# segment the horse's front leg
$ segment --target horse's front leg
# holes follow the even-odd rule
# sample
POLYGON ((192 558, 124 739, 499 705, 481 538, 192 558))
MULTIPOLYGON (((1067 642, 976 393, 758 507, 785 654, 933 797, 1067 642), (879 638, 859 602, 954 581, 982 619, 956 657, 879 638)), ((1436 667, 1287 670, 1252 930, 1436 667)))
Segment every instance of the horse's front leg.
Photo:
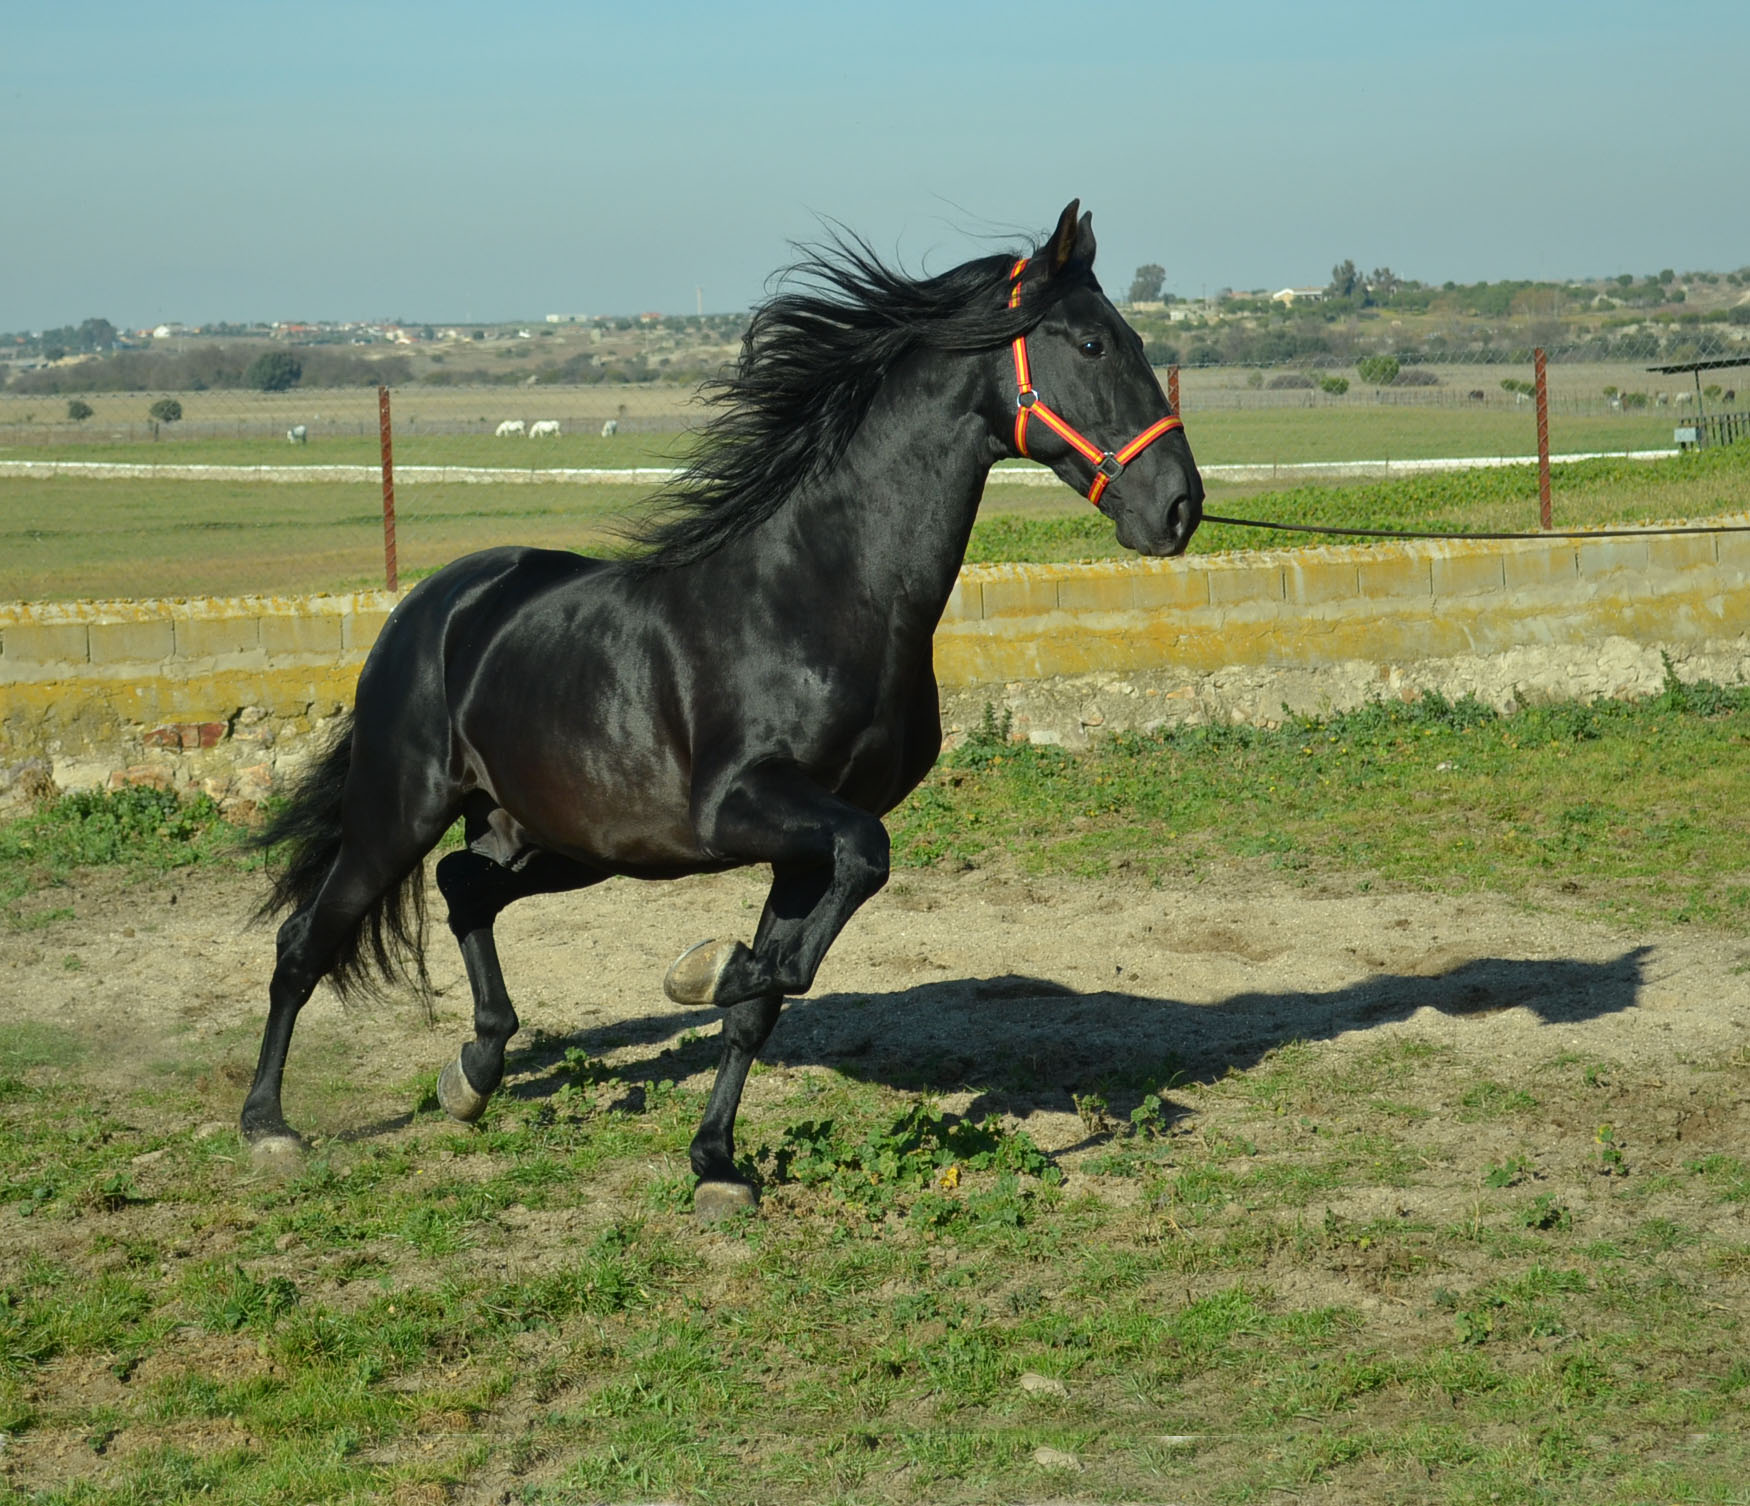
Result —
POLYGON ((748 1071, 776 1022, 784 995, 807 991, 830 945, 858 906, 884 884, 888 870, 887 832, 874 817, 822 792, 804 777, 767 769, 739 783, 715 808, 709 836, 713 850, 749 861, 771 861, 775 877, 751 948, 738 941, 706 942, 691 949, 670 969, 664 988, 677 1003, 729 1005, 718 1071, 708 1105, 690 1149, 690 1162, 700 1181, 694 1198, 697 1213, 708 1220, 755 1205, 758 1196, 735 1167, 734 1122, 748 1071))
POLYGON ((770 862, 776 876, 753 947, 724 939, 699 943, 681 956, 665 977, 665 992, 678 1004, 726 1007, 767 995, 802 994, 809 989, 829 947, 857 908, 886 883, 889 869, 889 838, 879 819, 823 791, 799 771, 768 765, 743 776, 714 802, 699 828, 711 852, 745 863, 770 862))

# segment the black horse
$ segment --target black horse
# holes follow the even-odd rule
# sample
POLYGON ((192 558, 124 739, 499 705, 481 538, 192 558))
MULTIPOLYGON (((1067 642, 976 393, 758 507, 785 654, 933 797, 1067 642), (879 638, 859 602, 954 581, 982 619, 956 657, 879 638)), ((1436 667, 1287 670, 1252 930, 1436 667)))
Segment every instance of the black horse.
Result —
POLYGON ((301 1144, 281 1110, 282 1073, 297 1013, 324 975, 341 989, 417 967, 423 931, 423 860, 460 816, 467 846, 438 862, 436 876, 474 995, 476 1035, 439 1077, 439 1102, 454 1118, 474 1121, 501 1080, 506 1043, 518 1027, 494 947, 494 918, 522 896, 581 888, 617 874, 656 880, 765 862, 774 878, 753 942, 707 941, 684 953, 664 980, 674 1002, 726 1008, 719 1073, 690 1153, 704 1217, 755 1201, 734 1163, 733 1125, 746 1075, 788 996, 806 992, 838 931, 888 877, 889 841, 880 819, 926 776, 941 744, 931 641, 963 557, 988 470, 1002 457, 1029 452, 1112 517, 1122 544, 1151 556, 1182 553, 1201 517, 1202 480, 1142 348, 1095 281, 1092 223, 1072 201, 1045 245, 1028 258, 986 257, 923 280, 890 271, 860 242, 837 241, 796 268, 802 280, 758 310, 698 459, 642 534, 645 553, 615 562, 532 548, 498 547, 462 558, 416 586, 389 618, 362 671, 351 718, 261 839, 290 853, 265 909, 284 913, 259 1064, 241 1116, 244 1137, 268 1156, 301 1144))

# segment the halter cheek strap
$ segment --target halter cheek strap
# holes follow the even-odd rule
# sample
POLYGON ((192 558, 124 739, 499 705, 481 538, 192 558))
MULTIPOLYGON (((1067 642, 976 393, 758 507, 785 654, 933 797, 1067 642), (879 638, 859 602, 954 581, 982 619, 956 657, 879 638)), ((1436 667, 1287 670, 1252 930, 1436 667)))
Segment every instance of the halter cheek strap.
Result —
MULTIPOLYGON (((1088 461, 1095 471, 1087 497, 1096 507, 1109 482, 1117 477, 1132 460, 1162 435, 1184 426, 1181 419, 1171 414, 1165 415, 1115 452, 1098 448, 1043 401, 1032 384, 1025 335, 1016 337, 1011 345, 1018 392, 1014 435, 1016 448, 1022 456, 1031 456, 1026 442, 1029 417, 1038 418, 1088 461)), ((1019 259, 1011 271, 1010 308, 1019 307, 1022 275, 1029 259, 1019 259)))

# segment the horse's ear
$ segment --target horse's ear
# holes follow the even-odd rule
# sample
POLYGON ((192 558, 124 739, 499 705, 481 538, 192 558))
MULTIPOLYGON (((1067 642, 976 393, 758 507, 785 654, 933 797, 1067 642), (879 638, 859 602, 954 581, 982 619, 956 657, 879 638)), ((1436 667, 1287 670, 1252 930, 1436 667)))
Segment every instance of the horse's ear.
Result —
POLYGON ((1079 198, 1066 206, 1045 249, 1045 259, 1050 275, 1058 275, 1074 260, 1084 267, 1092 265, 1096 248, 1090 214, 1079 214, 1079 198))

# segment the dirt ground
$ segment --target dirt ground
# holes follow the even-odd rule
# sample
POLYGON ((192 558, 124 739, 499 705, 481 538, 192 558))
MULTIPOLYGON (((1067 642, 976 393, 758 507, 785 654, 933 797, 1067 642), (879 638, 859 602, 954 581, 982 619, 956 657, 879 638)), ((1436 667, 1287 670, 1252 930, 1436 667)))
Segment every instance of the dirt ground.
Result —
MULTIPOLYGON (((1171 1055, 1207 1081, 1294 1040, 1369 1050, 1391 1031, 1445 1044, 1477 1072, 1574 1051, 1655 1079, 1670 1068, 1741 1051, 1750 1025, 1750 938, 1683 931, 1634 935, 1582 917, 1558 896, 1532 910, 1491 897, 1360 891, 1352 878, 1300 885, 1231 867, 1190 885, 1027 878, 1002 868, 903 872, 853 920, 826 961, 812 996, 790 1003, 762 1057, 776 1067, 830 1066, 881 1081, 934 1087, 952 1110, 1014 1114, 1046 1151, 1070 1149, 1086 1137, 1070 1095, 1114 1074, 1143 1073, 1171 1055)), ((143 1070, 178 1073, 221 1064, 211 1106, 231 1123, 254 1063, 272 958, 272 930, 248 923, 261 880, 203 870, 132 885, 99 875, 89 887, 37 896, 41 907, 71 907, 74 915, 7 938, 0 967, 0 1016, 67 1028, 91 1047, 82 1071, 136 1083, 143 1070)), ((752 872, 661 884, 614 881, 582 894, 526 900, 500 919, 499 948, 526 1033, 513 1046, 509 1092, 538 1067, 515 1049, 533 1030, 604 1057, 632 1077, 674 1074, 675 1058, 656 1060, 684 1031, 715 1031, 716 1012, 677 1009, 661 995, 662 972, 686 946, 707 936, 751 936, 764 888, 752 872)), ((439 1068, 471 1032, 469 994, 435 894, 428 954, 437 998, 430 1023, 411 994, 343 1008, 324 988, 303 1011, 285 1091, 289 1118, 314 1139, 353 1134, 404 1113, 408 1073, 439 1068)), ((745 1102, 758 1103, 763 1079, 754 1077, 745 1102)))
MULTIPOLYGON (((1530 910, 1493 897, 1361 891, 1353 877, 1303 884, 1229 865, 1190 885, 1028 878, 1003 867, 901 873, 853 922, 828 959, 814 995, 788 1006, 748 1087, 743 1116, 793 1111, 797 1074, 829 1068, 908 1089, 928 1087, 955 1113, 1011 1115, 1070 1174, 1101 1149, 1071 1097, 1119 1078, 1147 1082, 1169 1056, 1209 1083, 1292 1041, 1311 1042, 1330 1078, 1400 1034, 1446 1047, 1438 1081, 1450 1087, 1420 1135, 1431 1173, 1415 1186, 1358 1185, 1329 1194, 1326 1221, 1417 1216, 1437 1228, 1465 1214, 1482 1167, 1548 1138, 1547 1166, 1581 1226, 1606 1232, 1624 1224, 1609 1181, 1581 1167, 1598 1115, 1627 1126, 1629 1156, 1649 1170, 1713 1149, 1750 1156, 1750 1110, 1737 1090, 1750 1020, 1750 938, 1701 933, 1632 934, 1583 918, 1562 895, 1530 910), (1518 1079, 1558 1057, 1600 1065, 1610 1084, 1581 1109, 1553 1097, 1529 1125, 1452 1113, 1467 1083, 1518 1079)), ((165 1111, 136 1089, 157 1079, 194 1087, 208 1115, 199 1133, 231 1136, 257 1049, 272 955, 271 930, 248 924, 261 879, 203 870, 135 884, 96 874, 81 888, 35 896, 39 909, 74 912, 7 936, 0 957, 0 1020, 37 1020, 78 1037, 88 1050, 75 1070, 102 1094, 127 1095, 134 1128, 165 1111)), ((752 872, 646 886, 627 881, 514 906, 499 923, 500 949, 526 1032, 513 1046, 505 1092, 526 1100, 552 1091, 554 1058, 570 1044, 605 1058, 628 1086, 675 1076, 703 1088, 713 1052, 683 1035, 714 1030, 715 1011, 678 1010, 661 995, 662 972, 684 947, 709 935, 751 936, 764 888, 752 872)), ((320 1145, 420 1135, 407 1078, 442 1066, 469 1032, 470 1003, 458 956, 440 921, 428 949, 437 996, 429 1023, 412 994, 342 1008, 325 989, 306 1008, 293 1049, 285 1102, 291 1119, 320 1145)), ((1261 1272, 1287 1301, 1360 1309, 1379 1344, 1452 1322, 1390 1263, 1348 1248, 1307 1264, 1286 1251, 1261 1272)), ((35 1431, 6 1460, 14 1484, 48 1483, 101 1465, 75 1428, 35 1431)), ((34 1251, 87 1262, 93 1220, 0 1219, 0 1269, 34 1251)), ((504 1220, 533 1237, 517 1242, 514 1259, 532 1270, 575 1250, 579 1215, 523 1212, 504 1220)), ((1750 1244, 1750 1212, 1740 1204, 1678 1205, 1682 1189, 1640 1204, 1638 1217, 1668 1210, 1724 1244, 1750 1244)), ((1168 1116, 1220 1132, 1240 1097, 1180 1088, 1169 1097, 1168 1116)), ((498 1455, 454 1500, 498 1503, 530 1483, 498 1455)), ((89 1403, 94 1388, 114 1385, 102 1363, 81 1357, 44 1380, 89 1403)), ((259 1361, 214 1335, 212 1346, 148 1363, 211 1369, 259 1361)), ((483 1424, 491 1437, 516 1438, 540 1409, 520 1394, 505 1398, 483 1424)), ((1481 1246, 1446 1251, 1437 1278, 1458 1285, 1490 1276, 1481 1246)), ((580 1214, 586 1224, 614 1217, 625 1189, 605 1185, 580 1214)), ((309 1289, 343 1302, 334 1277, 286 1264, 309 1289)), ((782 1186, 767 1198, 766 1218, 807 1217, 782 1186)), ((1109 1197, 1135 1198, 1138 1182, 1096 1178, 1109 1197)), ((229 1224, 209 1232, 205 1253, 231 1248, 229 1224)), ((1135 1105, 1108 1089, 1114 1120, 1135 1105)))

